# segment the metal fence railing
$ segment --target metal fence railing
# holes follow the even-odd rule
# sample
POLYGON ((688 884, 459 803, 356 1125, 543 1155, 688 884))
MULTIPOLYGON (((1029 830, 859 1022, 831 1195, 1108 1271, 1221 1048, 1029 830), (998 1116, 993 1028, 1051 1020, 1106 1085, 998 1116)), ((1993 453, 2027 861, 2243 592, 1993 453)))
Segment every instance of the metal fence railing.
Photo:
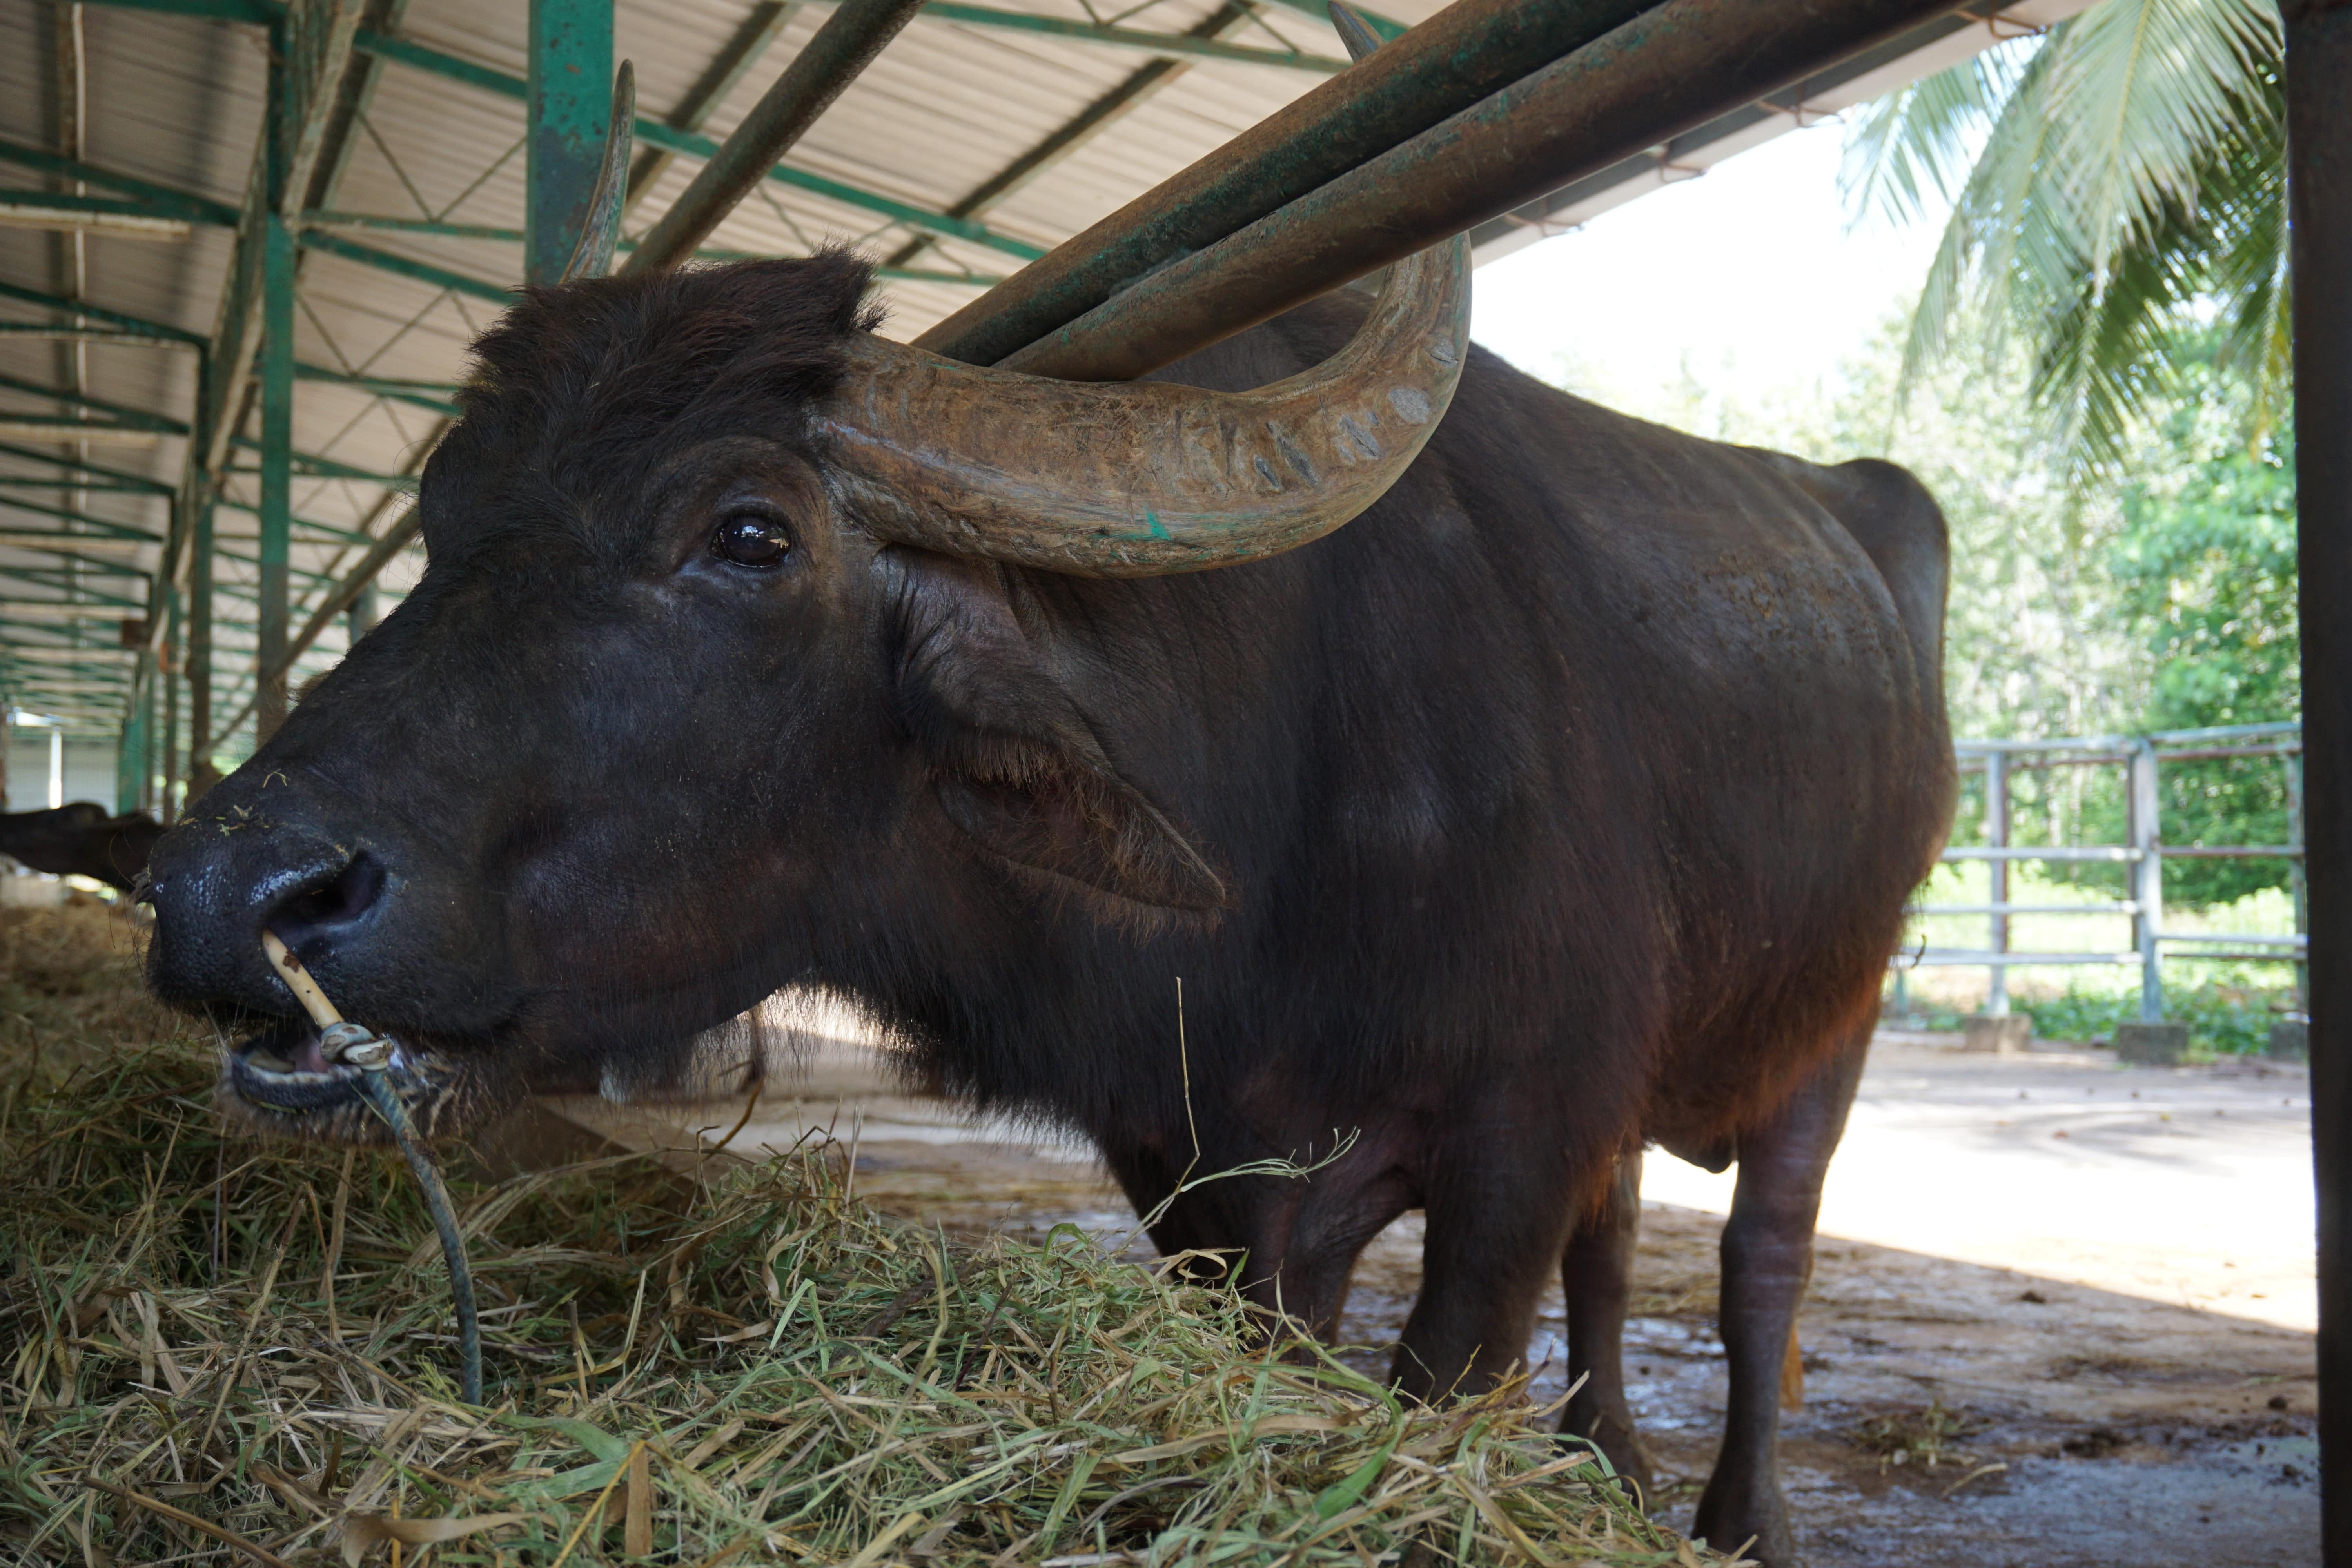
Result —
POLYGON ((1946 848, 1946 863, 1986 862, 1990 893, 1987 903, 1917 905, 1916 915, 1985 916, 1989 925, 1984 950, 1920 948, 1895 958, 1898 987, 1906 970, 1921 967, 1986 968, 1991 976, 1986 1013, 2000 1016, 2010 1011, 2008 974, 2011 968, 2050 965, 2137 964, 2141 971, 2140 1017, 2151 1023, 2164 1018, 2163 958, 2294 963, 2297 990, 2306 992, 2307 943, 2301 725, 2293 721, 2153 733, 2030 741, 1967 740, 1954 744, 1961 771, 1984 775, 1985 843, 1946 848), (2276 757, 2285 771, 2287 843, 2255 846, 2170 845, 2161 839, 2159 771, 2165 764, 2230 757, 2276 757), (2290 936, 2165 930, 2162 868, 2166 859, 2276 858, 2288 861, 2295 933, 2290 936), (2124 770, 2128 842, 2121 845, 2018 845, 2011 842, 2011 776, 2022 770, 2120 765, 2124 770), (2128 867, 2126 898, 2072 904, 2020 904, 2010 900, 2010 868, 2018 863, 2110 862, 2128 867), (2010 921, 2020 915, 2087 915, 2128 916, 2133 938, 2128 952, 2050 952, 2013 949, 2010 921))

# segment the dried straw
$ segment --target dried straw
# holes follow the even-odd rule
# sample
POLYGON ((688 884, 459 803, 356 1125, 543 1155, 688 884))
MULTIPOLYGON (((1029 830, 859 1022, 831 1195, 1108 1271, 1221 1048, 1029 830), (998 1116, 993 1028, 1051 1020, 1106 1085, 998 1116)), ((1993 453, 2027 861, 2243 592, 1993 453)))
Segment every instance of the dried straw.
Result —
MULTIPOLYGON (((37 1563, 491 1563, 551 1568, 604 1563, 812 1562, 845 1567, 1013 1564, 1722 1563, 1636 1513, 1589 1454, 1535 1430, 1537 1413, 1501 1398, 1435 1412, 1408 1405, 1275 1326, 1254 1335, 1237 1300, 1113 1258, 1070 1227, 1034 1246, 997 1237, 973 1247, 880 1217, 845 1196, 838 1150, 814 1147, 761 1167, 677 1169, 635 1155, 500 1181, 453 1179, 482 1293, 488 1405, 470 1408, 452 1390, 447 1282, 424 1204, 392 1156, 231 1142, 209 1111, 210 1054, 150 1013, 157 1038, 103 1065, 40 1075, 0 1109, 0 1160, 14 1180, 0 1232, 0 1555, 37 1563)), ((91 1005, 142 1016, 93 985, 91 1005)))

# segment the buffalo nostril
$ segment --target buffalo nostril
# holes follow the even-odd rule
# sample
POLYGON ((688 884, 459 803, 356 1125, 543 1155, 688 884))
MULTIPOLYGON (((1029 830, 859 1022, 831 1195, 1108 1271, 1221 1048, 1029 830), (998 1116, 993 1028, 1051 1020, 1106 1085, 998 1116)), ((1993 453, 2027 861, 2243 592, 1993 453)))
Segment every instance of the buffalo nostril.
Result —
POLYGON ((287 895, 268 914, 268 923, 291 944, 303 936, 322 934, 359 920, 375 904, 386 880, 382 862, 362 850, 332 876, 287 895))

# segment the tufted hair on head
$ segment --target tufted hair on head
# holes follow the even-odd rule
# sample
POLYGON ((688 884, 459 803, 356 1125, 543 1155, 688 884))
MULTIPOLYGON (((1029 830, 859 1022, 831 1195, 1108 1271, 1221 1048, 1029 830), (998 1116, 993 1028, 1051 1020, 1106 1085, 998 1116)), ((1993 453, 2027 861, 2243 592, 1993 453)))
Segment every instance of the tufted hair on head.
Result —
POLYGON ((869 262, 847 249, 828 248, 806 258, 746 261, 528 289, 506 316, 474 344, 475 371, 461 395, 466 445, 490 447, 552 468, 631 447, 654 435, 699 435, 765 414, 790 417, 832 390, 841 372, 841 344, 849 334, 878 326, 881 311, 863 303, 873 272, 869 262))

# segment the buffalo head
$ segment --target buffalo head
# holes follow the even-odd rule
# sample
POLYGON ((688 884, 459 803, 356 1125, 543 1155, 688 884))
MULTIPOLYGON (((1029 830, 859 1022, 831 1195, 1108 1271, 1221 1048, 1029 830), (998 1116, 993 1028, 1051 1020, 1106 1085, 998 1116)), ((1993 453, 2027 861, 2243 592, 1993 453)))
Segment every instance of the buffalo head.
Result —
POLYGON ((446 1134, 527 1089, 590 1089, 667 1075, 688 1040, 788 984, 835 975, 847 953, 887 967, 909 920, 950 919, 962 942, 1012 942, 1006 897, 1076 900, 1110 920, 1213 919, 1230 893, 1214 858, 1187 837, 1181 803, 1150 799, 1122 774, 1024 622, 1023 572, 1140 576, 1242 563, 1315 539, 1370 505, 1410 463, 1446 408, 1465 352, 1466 251, 1458 240, 1394 268, 1362 330, 1327 363, 1251 393, 1054 382, 956 364, 876 337, 862 308, 867 269, 844 254, 570 284, 529 294, 479 344, 463 415, 425 468, 419 502, 429 566, 415 593, 320 683, 246 765, 195 803, 153 854, 153 990, 244 1037, 224 1068, 223 1103, 266 1131, 358 1141, 374 1136, 346 1068, 329 1061, 261 951, 265 928, 286 941, 344 1012, 396 1041, 418 1124, 446 1134))

